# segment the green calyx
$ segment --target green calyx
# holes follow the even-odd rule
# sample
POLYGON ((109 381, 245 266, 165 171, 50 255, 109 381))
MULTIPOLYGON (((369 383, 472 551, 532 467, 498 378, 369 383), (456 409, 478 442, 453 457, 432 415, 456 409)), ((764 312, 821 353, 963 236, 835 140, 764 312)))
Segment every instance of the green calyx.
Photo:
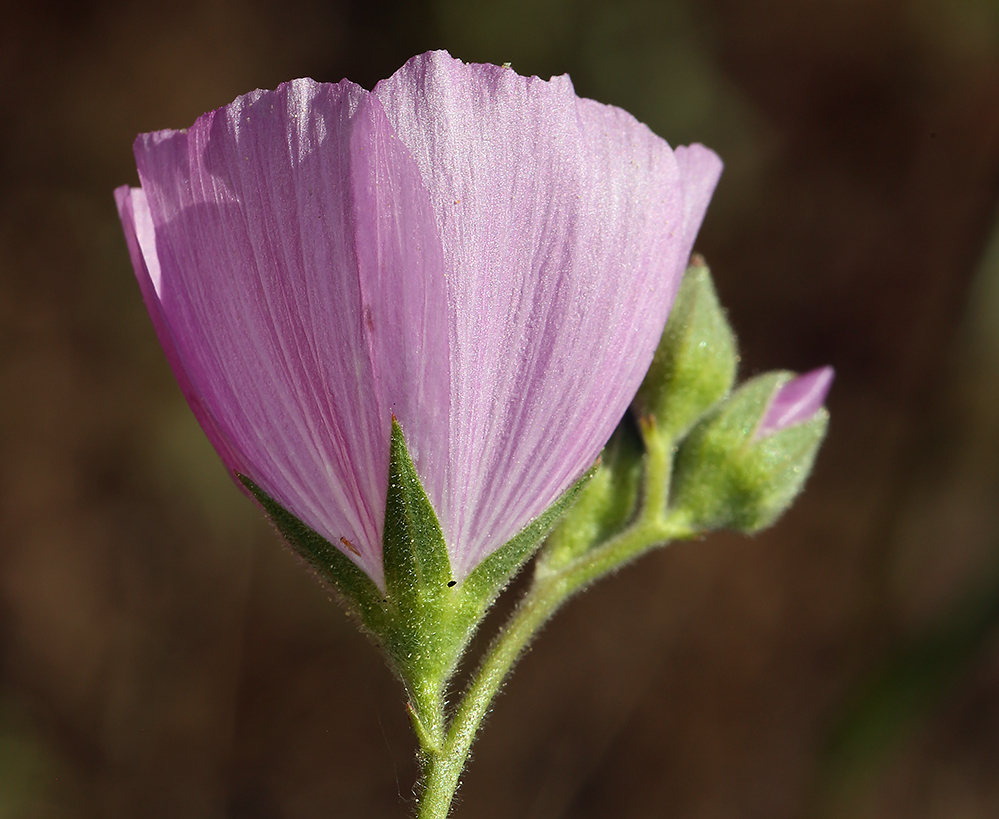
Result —
POLYGON ((678 441, 717 402, 728 394, 734 382, 738 360, 736 340, 718 299, 709 270, 701 257, 694 256, 685 274, 650 368, 633 402, 633 407, 639 418, 654 417, 663 435, 678 441))
POLYGON ((828 413, 823 407, 810 419, 759 439, 754 439, 754 432, 775 393, 795 376, 785 370, 762 375, 747 382, 696 426, 679 448, 673 473, 671 507, 682 511, 693 526, 701 530, 730 528, 745 532, 755 532, 772 524, 789 506, 804 485, 828 426, 828 413))
POLYGON ((460 584, 453 578, 448 552, 439 521, 410 458, 401 427, 393 417, 391 436, 389 478, 383 535, 384 593, 352 560, 266 494, 246 476, 238 476, 263 507, 289 544, 337 591, 342 601, 384 651, 410 695, 410 714, 424 750, 438 747, 443 739, 443 692, 473 633, 500 592, 535 551, 560 515, 570 506, 593 474, 592 469, 541 515, 481 563, 460 584))
POLYGON ((459 585, 452 576, 446 544, 435 512, 425 492, 410 457, 399 422, 393 419, 389 482, 383 538, 383 560, 386 588, 384 620, 373 630, 409 690, 414 724, 418 734, 428 734, 423 743, 426 748, 440 745, 434 735, 442 731, 440 702, 445 684, 452 675, 470 639, 494 600, 524 563, 532 556, 556 519, 574 499, 585 478, 561 496, 553 506, 485 560, 459 585))

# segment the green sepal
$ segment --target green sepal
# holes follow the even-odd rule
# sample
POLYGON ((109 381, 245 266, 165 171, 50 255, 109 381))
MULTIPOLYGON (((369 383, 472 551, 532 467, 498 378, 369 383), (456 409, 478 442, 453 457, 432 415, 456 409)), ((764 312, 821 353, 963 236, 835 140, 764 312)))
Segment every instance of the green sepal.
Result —
POLYGON ((752 437, 775 392, 794 377, 794 373, 779 371, 762 375, 743 384, 728 400, 709 415, 689 434, 677 453, 672 481, 671 509, 683 515, 692 527, 703 530, 729 528, 745 532, 755 532, 772 524, 790 505, 805 483, 828 426, 828 413, 823 407, 810 419, 759 439, 752 437))
POLYGON ((389 627, 385 645, 404 680, 445 680, 451 676, 468 642, 489 607, 521 567, 531 558, 560 515, 570 506, 591 475, 592 469, 520 532, 482 561, 459 586, 452 577, 449 558, 440 524, 411 461, 400 426, 393 421, 389 484, 383 540, 383 554, 389 627))
POLYGON ((390 466, 383 534, 383 567, 388 600, 399 609, 414 613, 429 605, 436 608, 440 599, 446 596, 452 577, 448 553, 439 521, 412 462, 399 424, 393 416, 390 449, 390 466))
POLYGON ((633 402, 633 407, 638 417, 653 416, 661 433, 674 441, 680 440, 710 408, 729 393, 734 382, 738 360, 735 336, 719 303, 709 270, 701 257, 695 256, 685 274, 658 347, 647 374, 633 402))
POLYGON ((261 505, 278 530, 291 547, 312 567, 321 578, 333 587, 348 610, 359 619, 363 627, 374 634, 383 618, 384 596, 369 576, 342 552, 271 498, 247 476, 237 473, 237 477, 261 505))
POLYGON ((637 511, 641 487, 644 453, 641 439, 632 416, 627 414, 604 449, 588 484, 579 490, 577 502, 560 520, 546 541, 539 555, 537 570, 539 576, 555 572, 623 529, 632 519, 637 511))
POLYGON ((389 476, 383 532, 383 567, 386 589, 386 619, 379 637, 396 671, 406 686, 410 696, 410 714, 423 748, 436 747, 442 741, 441 700, 444 686, 464 648, 467 638, 453 618, 454 588, 449 556, 439 521, 410 457, 402 429, 393 416, 390 443, 389 476))
POLYGON ((510 540, 491 554, 474 569, 462 584, 459 593, 460 617, 474 628, 497 597, 522 567, 535 553, 553 528, 567 511, 583 496, 599 469, 599 465, 595 464, 582 477, 566 490, 543 512, 510 540))

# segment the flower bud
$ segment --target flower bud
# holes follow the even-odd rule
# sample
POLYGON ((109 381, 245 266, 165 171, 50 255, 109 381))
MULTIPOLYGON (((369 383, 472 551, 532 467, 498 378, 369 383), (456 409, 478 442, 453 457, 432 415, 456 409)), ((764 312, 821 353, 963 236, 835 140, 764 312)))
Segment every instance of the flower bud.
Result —
POLYGON ((803 486, 828 426, 828 413, 822 405, 835 374, 830 366, 797 377, 786 371, 768 373, 746 382, 722 405, 694 429, 678 451, 673 479, 672 509, 688 516, 692 526, 701 530, 729 528, 751 533, 771 525, 787 508, 803 486))
POLYGON ((718 300, 709 271, 702 257, 694 255, 683 279, 675 302, 650 368, 634 400, 633 407, 639 417, 654 416, 659 429, 673 440, 681 439, 711 407, 729 393, 734 381, 738 358, 736 340, 718 300))

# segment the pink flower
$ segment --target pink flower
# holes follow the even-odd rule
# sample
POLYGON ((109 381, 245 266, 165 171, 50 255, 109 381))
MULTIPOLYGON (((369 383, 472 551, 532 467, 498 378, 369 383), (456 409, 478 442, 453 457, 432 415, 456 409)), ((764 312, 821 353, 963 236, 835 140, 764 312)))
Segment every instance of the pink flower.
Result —
POLYGON ((340 544, 379 586, 392 414, 398 418, 416 467, 441 524, 458 581, 553 502, 593 462, 629 404, 651 360, 722 164, 712 152, 699 145, 674 150, 624 111, 576 97, 568 76, 546 82, 491 65, 467 65, 436 51, 416 57, 369 93, 346 80, 332 86, 304 79, 247 95, 198 119, 190 129, 143 134, 134 143, 141 187, 115 191, 136 275, 160 340, 192 409, 229 469, 242 474, 333 544, 340 544))

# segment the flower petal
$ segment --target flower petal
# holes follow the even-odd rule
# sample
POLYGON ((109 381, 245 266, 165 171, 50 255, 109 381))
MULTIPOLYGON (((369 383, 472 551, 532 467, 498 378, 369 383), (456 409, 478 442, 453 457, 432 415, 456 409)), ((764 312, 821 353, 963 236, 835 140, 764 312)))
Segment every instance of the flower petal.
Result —
POLYGON ((714 152, 699 143, 688 146, 678 146, 674 153, 679 166, 684 199, 683 222, 683 241, 680 254, 682 267, 686 268, 698 233, 723 168, 722 161, 714 152))
POLYGON ((144 135, 136 141, 136 157, 153 224, 159 277, 150 276, 163 320, 172 335, 176 357, 206 410, 237 455, 226 463, 245 463, 247 474, 268 494, 333 543, 349 542, 346 551, 379 585, 391 418, 394 411, 431 467, 432 450, 422 446, 424 426, 447 422, 448 327, 434 317, 447 314, 440 243, 420 173, 392 132, 379 101, 348 81, 332 86, 301 79, 269 92, 257 91, 199 119, 191 129, 144 135))
MULTIPOLYGON (((452 324, 450 428, 441 432, 438 446, 451 458, 448 479, 440 494, 427 490, 439 514, 458 579, 543 510, 591 464, 623 414, 647 370, 679 282, 685 230, 681 172, 668 145, 624 111, 577 98, 567 76, 546 82, 494 66, 466 65, 440 52, 419 56, 374 88, 399 136, 412 153, 430 192, 444 249, 452 324)), ((689 184, 699 195, 713 184, 701 179, 702 165, 691 166, 689 184)), ((694 198, 691 221, 706 203, 694 198)))
POLYGON ((835 373, 832 367, 826 366, 806 373, 784 384, 773 396, 753 436, 753 440, 759 440, 796 424, 810 420, 823 404, 833 381, 835 373))
POLYGON ((202 402, 197 390, 188 377, 181 360, 171 331, 163 314, 157 293, 161 274, 156 250, 155 233, 145 193, 142 189, 120 186, 114 193, 130 256, 144 300, 158 338, 174 375, 197 420, 228 469, 245 473, 246 467, 202 402))

